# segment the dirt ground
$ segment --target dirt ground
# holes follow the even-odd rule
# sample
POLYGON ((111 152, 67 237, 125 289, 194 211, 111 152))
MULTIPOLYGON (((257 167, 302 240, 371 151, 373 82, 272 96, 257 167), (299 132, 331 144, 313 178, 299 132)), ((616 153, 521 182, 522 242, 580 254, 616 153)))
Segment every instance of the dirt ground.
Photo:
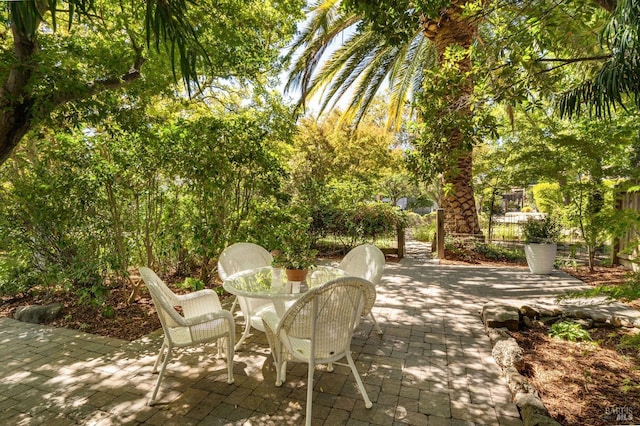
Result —
MULTIPOLYGON (((525 353, 525 368, 521 373, 527 377, 539 393, 544 404, 554 419, 565 426, 587 426, 640 424, 640 339, 636 339, 635 348, 625 345, 625 339, 638 334, 640 330, 634 329, 606 327, 588 330, 592 341, 582 342, 569 342, 548 336, 548 326, 513 334, 525 353)), ((596 267, 594 273, 590 273, 586 265, 578 268, 564 269, 570 274, 592 286, 613 285, 623 283, 629 272, 621 267, 596 267)), ((640 310, 640 301, 633 301, 629 305, 640 310)))
MULTIPOLYGON (((536 388, 551 415, 564 426, 576 426, 628 424, 640 423, 640 353, 639 349, 620 349, 619 344, 623 335, 632 333, 626 329, 603 328, 591 330, 592 342, 573 343, 548 337, 546 329, 534 329, 514 334, 526 353, 526 365, 522 372, 536 388)), ((44 304, 59 302, 64 306, 61 317, 49 323, 54 326, 76 329, 86 332, 128 340, 134 340, 161 327, 151 300, 146 290, 142 291, 132 304, 125 303, 131 292, 131 287, 124 285, 117 285, 111 288, 107 304, 113 310, 79 303, 75 294, 58 291, 37 292, 0 299, 0 316, 13 316, 17 307, 30 304, 44 304)), ((585 267, 568 269, 567 272, 592 285, 609 284, 622 282, 627 273, 624 269, 600 267, 592 274, 585 267)), ((473 264, 497 264, 481 259, 474 259, 473 264)), ((462 260, 451 260, 456 263, 462 260)))

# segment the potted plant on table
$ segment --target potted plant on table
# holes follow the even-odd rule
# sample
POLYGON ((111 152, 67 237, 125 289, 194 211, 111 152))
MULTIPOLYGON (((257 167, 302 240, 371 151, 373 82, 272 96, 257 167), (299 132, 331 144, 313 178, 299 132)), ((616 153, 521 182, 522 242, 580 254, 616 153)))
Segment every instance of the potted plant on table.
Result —
POLYGON ((284 249, 274 257, 274 265, 278 266, 284 269, 289 281, 304 281, 308 272, 311 267, 315 266, 317 251, 312 249, 304 250, 284 249))
POLYGON ((317 250, 312 248, 313 238, 309 230, 309 225, 307 221, 301 219, 299 220, 293 220, 285 225, 280 237, 280 248, 272 252, 274 266, 285 269, 288 280, 293 281, 303 281, 306 277, 308 270, 316 264, 317 250))
POLYGON ((550 274, 553 269, 554 262, 557 250, 557 240, 560 234, 561 227, 552 216, 548 215, 542 219, 536 219, 530 218, 524 223, 522 227, 525 245, 525 254, 530 271, 535 274, 550 274))

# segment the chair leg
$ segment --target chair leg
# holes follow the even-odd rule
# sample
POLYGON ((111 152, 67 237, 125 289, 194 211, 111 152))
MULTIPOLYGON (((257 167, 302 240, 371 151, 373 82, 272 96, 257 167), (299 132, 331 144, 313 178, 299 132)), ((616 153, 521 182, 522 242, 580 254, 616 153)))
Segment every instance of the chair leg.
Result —
POLYGON ((374 325, 378 334, 383 334, 383 333, 376 320, 373 314, 373 312, 370 312, 370 316, 374 323, 374 325))
POLYGON ((274 358, 274 362, 276 369, 276 380, 275 385, 279 387, 283 384, 286 379, 286 374, 287 362, 286 360, 282 361, 274 358))
POLYGON ((235 296, 231 307, 229 311, 233 314, 233 312, 235 308, 238 301, 238 297, 236 296, 235 296))
POLYGON ((157 358, 152 369, 152 374, 158 373, 157 372, 157 368, 159 364, 164 352, 166 348, 166 341, 163 341, 162 345, 161 347, 157 358))
POLYGON ((230 384, 234 383, 233 371, 234 349, 234 345, 233 330, 231 329, 229 337, 226 338, 227 347, 226 350, 226 359, 228 371, 228 378, 227 383, 230 384))
MULTIPOLYGON (((161 366, 157 380, 153 391, 151 397, 148 402, 148 405, 153 405, 156 401, 155 399, 161 382, 168 362, 171 357, 171 349, 172 351, 171 345, 166 345, 163 343, 162 349, 167 347, 167 351, 161 366)), ((161 352, 162 355, 162 350, 161 352)))
POLYGON ((372 403, 369 398, 367 394, 361 379, 351 355, 350 352, 346 352, 346 357, 353 374, 364 400, 366 408, 372 408, 372 403))
POLYGON ((305 423, 306 426, 311 426, 312 410, 313 383, 313 379, 314 375, 315 367, 312 356, 308 365, 307 396, 305 418, 306 416, 305 423))

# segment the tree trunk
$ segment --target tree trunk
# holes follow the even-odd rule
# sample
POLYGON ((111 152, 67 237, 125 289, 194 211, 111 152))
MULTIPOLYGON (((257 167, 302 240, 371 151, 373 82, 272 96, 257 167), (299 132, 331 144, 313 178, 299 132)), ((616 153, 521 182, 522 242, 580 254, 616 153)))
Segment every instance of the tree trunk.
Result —
POLYGON ((22 138, 29 131, 32 113, 33 101, 27 92, 26 87, 30 81, 33 69, 27 65, 37 49, 37 43, 20 33, 14 24, 12 30, 14 41, 14 52, 18 63, 13 65, 0 89, 0 164, 4 163, 22 138))
MULTIPOLYGON (((464 140, 464 134, 458 129, 453 129, 447 136, 449 153, 454 156, 451 163, 454 167, 448 167, 442 178, 445 190, 442 207, 445 211, 445 232, 450 233, 483 236, 479 226, 472 182, 472 144, 464 140)), ((463 16, 460 6, 466 4, 467 0, 458 1, 453 1, 451 6, 443 10, 437 20, 423 17, 422 22, 423 31, 427 38, 433 42, 438 55, 439 62, 443 63, 448 48, 460 46, 468 51, 476 36, 479 19, 463 16)), ((470 100, 473 93, 473 80, 470 73, 471 69, 471 59, 468 53, 457 62, 460 75, 469 75, 458 90, 452 91, 451 97, 447 101, 448 105, 454 108, 456 114, 472 115, 470 100)), ((444 111, 441 113, 446 114, 451 112, 444 111)))

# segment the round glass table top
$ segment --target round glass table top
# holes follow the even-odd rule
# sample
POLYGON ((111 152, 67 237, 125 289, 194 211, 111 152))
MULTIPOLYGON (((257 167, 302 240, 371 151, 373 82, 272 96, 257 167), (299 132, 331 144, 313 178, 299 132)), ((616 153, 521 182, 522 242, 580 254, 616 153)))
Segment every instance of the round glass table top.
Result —
POLYGON ((305 280, 301 282, 294 282, 288 281, 284 269, 269 266, 238 272, 228 277, 223 284, 223 288, 228 292, 239 296, 269 299, 295 299, 308 290, 324 283, 340 277, 347 276, 346 272, 338 268, 326 266, 320 266, 309 271, 305 280))

